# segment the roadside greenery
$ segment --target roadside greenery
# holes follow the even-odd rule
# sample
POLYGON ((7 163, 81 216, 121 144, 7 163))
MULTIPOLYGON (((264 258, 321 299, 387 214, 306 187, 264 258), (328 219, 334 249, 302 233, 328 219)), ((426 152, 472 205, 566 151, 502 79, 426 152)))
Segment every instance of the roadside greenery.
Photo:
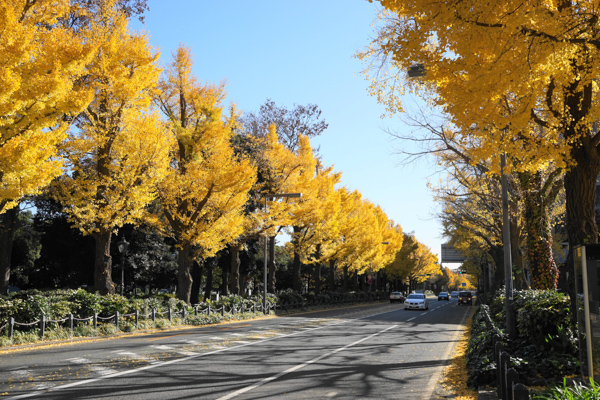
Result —
POLYGON ((578 382, 573 382, 570 386, 567 382, 567 379, 563 379, 562 385, 553 386, 549 388, 542 393, 533 395, 532 399, 537 400, 600 400, 600 387, 595 384, 593 380, 590 380, 589 386, 578 382))
POLYGON ((497 334, 511 357, 511 363, 528 386, 545 386, 550 383, 560 381, 563 377, 576 374, 579 368, 576 328, 570 320, 568 295, 549 290, 531 290, 515 291, 513 304, 517 319, 517 337, 511 340, 505 332, 504 290, 500 289, 489 305, 482 304, 473 318, 472 333, 467 354, 467 367, 469 371, 468 384, 471 387, 483 386, 495 383, 496 369, 493 350, 493 337, 497 334))
MULTIPOLYGON (((71 339, 75 337, 86 337, 103 336, 148 329, 164 329, 184 325, 198 326, 228 321, 252 319, 263 316, 261 307, 263 299, 262 295, 243 297, 238 295, 220 296, 218 300, 207 299, 191 307, 173 294, 155 294, 150 296, 124 297, 117 294, 102 295, 88 292, 83 289, 63 289, 48 291, 31 290, 14 293, 8 296, 0 296, 0 347, 14 344, 35 343, 41 341, 40 325, 34 322, 45 316, 46 322, 43 341, 71 339), (14 328, 12 342, 8 336, 8 321, 10 317, 20 324, 14 328), (66 317, 72 313, 75 320, 73 330, 69 328, 66 317), (95 329, 90 318, 96 313, 99 321, 95 329), (115 312, 119 312, 120 318, 118 327, 114 321, 115 312), (150 316, 153 309, 157 313, 154 322, 150 316), (139 318, 136 325, 134 313, 138 311, 139 318), (171 318, 167 316, 171 309, 171 318), (196 315, 195 308, 199 310, 196 315)), ((317 295, 312 294, 304 296, 292 291, 287 291, 279 295, 267 293, 268 304, 276 304, 287 311, 298 307, 338 304, 353 302, 369 302, 388 299, 382 292, 337 293, 327 292, 317 295)))

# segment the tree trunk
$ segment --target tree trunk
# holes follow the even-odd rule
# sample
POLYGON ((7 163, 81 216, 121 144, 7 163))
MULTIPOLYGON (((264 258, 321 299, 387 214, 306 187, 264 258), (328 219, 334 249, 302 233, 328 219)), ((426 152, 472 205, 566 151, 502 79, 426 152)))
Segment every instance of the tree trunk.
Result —
POLYGON ((500 244, 500 246, 490 246, 488 252, 494 262, 493 277, 493 284, 491 289, 494 293, 498 289, 504 285, 504 272, 503 263, 504 257, 503 252, 503 248, 500 244))
POLYGON ((333 291, 337 290, 335 277, 336 267, 336 260, 332 258, 329 262, 330 271, 329 280, 329 290, 333 291))
POLYGON ((17 206, 4 212, 3 214, 0 214, 0 294, 8 295, 8 290, 10 279, 10 272, 12 252, 12 248, 14 237, 14 233, 18 219, 19 211, 19 206, 17 206))
POLYGON ((239 255, 240 247, 241 247, 238 243, 233 245, 229 245, 229 250, 231 255, 230 274, 230 292, 236 295, 240 295, 240 264, 241 264, 239 255))
POLYGON ((534 174, 528 173, 521 173, 519 176, 520 182, 523 189, 525 222, 527 249, 527 255, 531 276, 531 289, 553 290, 557 290, 558 276, 558 269, 553 258, 551 226, 549 222, 547 201, 545 201, 545 194, 542 190, 542 178, 540 172, 534 174))
POLYGON ((115 293, 115 286, 112 279, 112 259, 110 253, 110 248, 112 232, 109 230, 103 229, 102 231, 93 233, 92 235, 95 240, 95 259, 94 282, 94 289, 103 295, 115 293))
MULTIPOLYGON (((302 293, 301 269, 301 264, 300 257, 297 251, 294 251, 293 266, 293 271, 292 269, 293 277, 292 284, 293 290, 299 293, 302 293)), ((293 228, 294 234, 299 233, 301 229, 295 226, 293 228)))
POLYGON ((277 265, 275 261, 275 237, 273 236, 269 238, 268 245, 268 253, 269 251, 268 263, 267 289, 267 293, 275 293, 276 289, 276 269, 277 265))
POLYGON ((343 281, 342 288, 344 292, 348 291, 349 276, 348 271, 348 267, 344 267, 343 270, 343 281))
POLYGON ((206 267, 206 282, 204 298, 206 300, 211 298, 213 281, 214 269, 214 264, 213 260, 208 261, 210 262, 205 263, 206 267))
MULTIPOLYGON (((318 262, 314 264, 315 274, 314 273, 315 286, 315 294, 318 295, 320 294, 321 280, 321 264, 322 263, 318 262)), ((320 253, 321 245, 317 243, 316 250, 316 258, 319 259, 320 257, 320 253)))
POLYGON ((576 162, 578 163, 565 173, 564 184, 566 195, 566 225, 570 249, 573 250, 575 246, 586 244, 594 244, 598 243, 598 232, 595 220, 595 197, 596 182, 600 169, 600 161, 597 154, 593 157, 587 153, 593 150, 582 148, 573 148, 572 155, 576 162))
POLYGON ((319 262, 320 263, 315 263, 314 268, 315 266, 314 279, 315 294, 318 295, 320 294, 321 282, 321 277, 322 279, 321 272, 321 263, 319 262))
POLYGON ((198 304, 200 301, 200 291, 202 280, 202 276, 203 270, 202 266, 198 260, 194 259, 192 262, 192 268, 191 272, 192 278, 192 282, 190 300, 190 304, 198 304))
POLYGON ((230 287, 229 280, 230 282, 229 274, 231 263, 231 251, 222 252, 220 253, 225 253, 228 255, 222 255, 219 259, 219 267, 221 271, 221 283, 219 288, 221 295, 226 296, 230 293, 229 290, 229 285, 230 287))
POLYGON ((178 278, 177 296, 179 299, 184 301, 189 304, 191 297, 191 292, 193 280, 191 271, 192 267, 192 261, 191 257, 192 253, 192 247, 190 244, 186 244, 179 250, 178 265, 178 273, 177 280, 178 278))
POLYGON ((518 290, 523 290, 529 288, 525 278, 524 269, 523 258, 520 243, 521 245, 521 240, 520 230, 518 225, 516 216, 518 212, 516 205, 511 202, 511 204, 515 206, 511 212, 510 215, 515 217, 510 219, 510 230, 511 252, 512 268, 514 279, 514 288, 518 290))

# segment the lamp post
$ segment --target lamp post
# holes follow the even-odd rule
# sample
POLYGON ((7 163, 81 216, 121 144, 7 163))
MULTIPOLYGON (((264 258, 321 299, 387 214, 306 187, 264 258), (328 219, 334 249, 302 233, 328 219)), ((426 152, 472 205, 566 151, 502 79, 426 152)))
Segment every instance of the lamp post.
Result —
MULTIPOLYGON (((505 301, 506 329, 510 337, 516 336, 516 322, 512 311, 513 291, 512 268, 511 252, 510 233, 510 225, 508 205, 508 188, 507 177, 504 171, 506 167, 506 152, 502 152, 500 161, 501 165, 500 173, 503 221, 502 223, 503 239, 503 247, 505 282, 505 301)), ((427 71, 425 65, 421 64, 409 66, 408 73, 408 78, 417 78, 425 76, 427 71)))
POLYGON ((120 290, 122 297, 124 293, 124 261, 127 250, 129 246, 129 241, 128 243, 123 235, 123 238, 117 243, 118 247, 118 250, 121 256, 121 290, 120 290))
MULTIPOLYGON (((268 236, 266 230, 265 232, 264 262, 263 297, 263 313, 267 312, 266 304, 267 306, 267 283, 268 245, 268 236)), ((278 193, 276 194, 268 194, 264 195, 265 216, 268 216, 268 204, 267 202, 269 198, 301 198, 303 193, 278 193)))

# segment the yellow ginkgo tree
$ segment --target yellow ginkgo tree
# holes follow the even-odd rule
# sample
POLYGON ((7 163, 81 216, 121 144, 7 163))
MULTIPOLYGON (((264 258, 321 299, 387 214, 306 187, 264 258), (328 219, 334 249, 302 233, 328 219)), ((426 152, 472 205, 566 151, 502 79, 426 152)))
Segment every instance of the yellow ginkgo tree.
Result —
POLYGON ((103 44, 87 70, 87 81, 95 96, 93 100, 77 118, 76 129, 72 129, 62 147, 62 154, 69 168, 53 187, 54 196, 63 204, 71 222, 85 234, 93 235, 96 244, 94 288, 102 293, 113 293, 115 289, 111 275, 111 263, 110 249, 111 237, 123 224, 136 222, 143 216, 145 207, 156 198, 156 186, 165 176, 169 162, 169 149, 172 138, 161 122, 158 113, 150 110, 152 95, 156 88, 160 71, 157 65, 158 54, 151 49, 145 36, 131 33, 127 27, 128 21, 124 14, 107 3, 90 23, 103 38, 103 44))
POLYGON ((70 0, 2 0, 0 4, 0 24, 2 28, 0 36, 0 127, 0 213, 16 205, 23 196, 36 193, 61 173, 61 165, 56 156, 57 144, 64 138, 69 125, 69 117, 81 111, 92 99, 92 90, 82 82, 86 66, 96 52, 98 40, 89 27, 76 30, 60 22, 83 11, 72 7, 70 0))
POLYGON ((471 153, 475 158, 492 160, 491 170, 499 171, 500 154, 505 153, 521 161, 517 164, 508 162, 507 169, 527 170, 534 173, 550 164, 564 171, 564 184, 566 200, 566 228, 571 248, 586 243, 598 243, 598 231, 595 219, 594 191, 600 170, 600 134, 596 126, 600 116, 598 77, 600 70, 600 32, 597 28, 600 11, 596 0, 567 1, 530 1, 512 0, 489 2, 475 0, 453 1, 420 0, 379 0, 385 10, 375 40, 357 56, 367 61, 366 71, 372 83, 371 92, 393 113, 402 109, 402 95, 408 90, 418 90, 449 116, 453 124, 479 140, 483 144, 471 153), (421 64, 426 73, 415 81, 406 79, 406 72, 414 64, 421 64), (470 129, 475 125, 486 129, 470 129))
POLYGON ((236 116, 234 110, 226 117, 221 103, 225 96, 223 85, 200 85, 192 74, 192 57, 189 48, 181 46, 173 54, 173 59, 160 83, 160 89, 155 98, 155 102, 167 118, 170 131, 176 136, 176 143, 171 152, 172 161, 166 177, 158 186, 159 199, 161 212, 152 218, 153 223, 165 234, 175 239, 178 249, 178 280, 177 297, 190 303, 193 280, 191 270, 193 260, 211 256, 241 235, 245 223, 243 209, 256 178, 256 169, 250 160, 234 154, 232 143, 232 131, 236 125, 236 116))

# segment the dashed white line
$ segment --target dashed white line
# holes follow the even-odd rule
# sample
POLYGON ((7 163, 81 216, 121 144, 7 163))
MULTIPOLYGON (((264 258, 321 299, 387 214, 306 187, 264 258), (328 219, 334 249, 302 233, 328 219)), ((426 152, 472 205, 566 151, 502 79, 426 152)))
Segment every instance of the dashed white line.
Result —
POLYGON ((298 370, 316 362, 322 359, 347 349, 381 334, 398 326, 394 325, 359 340, 320 356, 301 364, 295 366, 268 378, 262 380, 253 385, 244 388, 225 396, 221 397, 216 400, 228 400, 250 391, 256 388, 290 373, 298 370))
POLYGON ((174 350, 174 347, 170 346, 162 345, 154 345, 150 346, 156 349, 163 350, 174 350))

